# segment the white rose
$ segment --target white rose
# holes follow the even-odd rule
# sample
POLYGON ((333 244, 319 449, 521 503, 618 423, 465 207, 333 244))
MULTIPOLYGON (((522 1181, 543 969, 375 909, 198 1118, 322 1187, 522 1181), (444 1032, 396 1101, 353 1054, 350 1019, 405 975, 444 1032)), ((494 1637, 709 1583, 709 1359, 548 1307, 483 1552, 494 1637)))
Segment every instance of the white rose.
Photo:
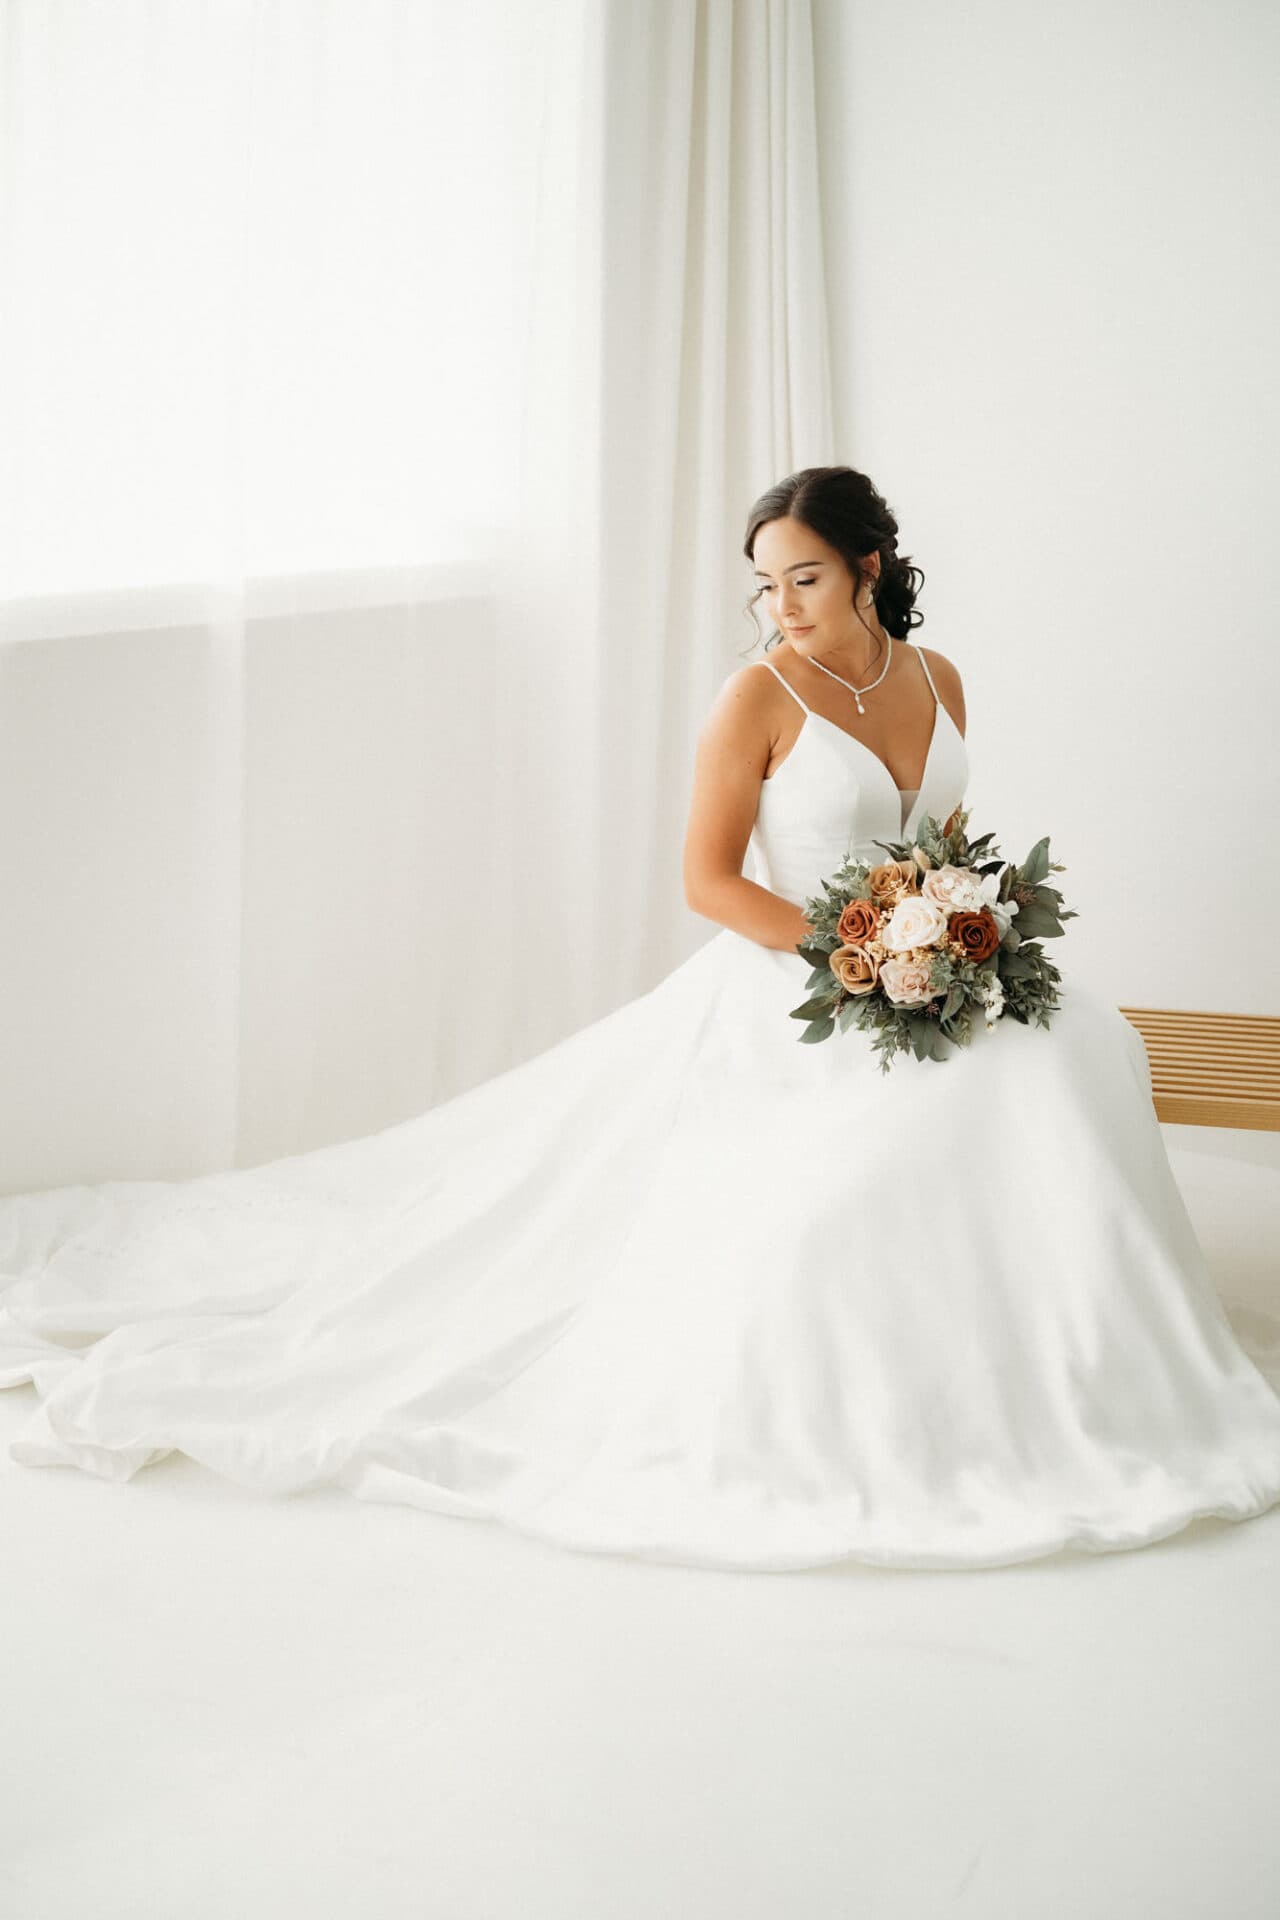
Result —
POLYGON ((922 895, 908 895, 898 901, 880 931, 880 938, 885 948, 892 952, 905 952, 913 948, 925 948, 939 944, 945 939, 947 926, 947 911, 935 901, 922 895))

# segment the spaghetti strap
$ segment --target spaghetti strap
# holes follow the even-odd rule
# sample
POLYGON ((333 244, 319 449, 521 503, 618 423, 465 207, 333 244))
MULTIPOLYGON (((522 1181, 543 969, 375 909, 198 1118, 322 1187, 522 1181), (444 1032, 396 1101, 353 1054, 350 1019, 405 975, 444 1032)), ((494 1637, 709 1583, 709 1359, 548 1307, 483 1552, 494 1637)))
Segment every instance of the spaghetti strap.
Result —
POLYGON ((763 660, 754 664, 765 666, 786 689, 801 707, 806 716, 810 711, 796 691, 769 661, 763 660))
POLYGON ((911 645, 919 658, 927 680, 936 703, 940 704, 939 697, 923 652, 915 643, 906 643, 911 645))

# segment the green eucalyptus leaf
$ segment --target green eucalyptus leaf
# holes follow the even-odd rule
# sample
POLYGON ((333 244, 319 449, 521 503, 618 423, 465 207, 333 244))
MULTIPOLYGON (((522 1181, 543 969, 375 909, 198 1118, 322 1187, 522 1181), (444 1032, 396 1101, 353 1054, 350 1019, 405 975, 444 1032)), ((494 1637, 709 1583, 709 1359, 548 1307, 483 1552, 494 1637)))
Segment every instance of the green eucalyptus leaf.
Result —
POLYGON ((1021 907, 1016 919, 1016 926, 1020 939, 1026 939, 1061 935, 1063 930, 1056 915, 1051 909, 1034 902, 1021 907))
POLYGON ((803 1005, 789 1012, 789 1018, 808 1020, 821 1017, 830 1010, 834 995, 827 996, 819 995, 807 1000, 803 1005))
POLYGON ((1048 836, 1044 836, 1035 845, 1022 864, 1022 873, 1024 881, 1029 884, 1035 884, 1044 878, 1049 869, 1048 846, 1048 836))

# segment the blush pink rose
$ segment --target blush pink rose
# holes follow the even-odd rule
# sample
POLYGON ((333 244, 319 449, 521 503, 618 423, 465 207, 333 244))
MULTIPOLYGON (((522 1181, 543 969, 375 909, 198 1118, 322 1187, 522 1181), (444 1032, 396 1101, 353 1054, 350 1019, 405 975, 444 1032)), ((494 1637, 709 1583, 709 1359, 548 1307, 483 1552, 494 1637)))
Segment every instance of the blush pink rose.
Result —
POLYGON ((930 981, 932 962, 927 958, 923 960, 904 957, 885 960, 879 970, 879 982, 887 997, 896 1004, 909 1006, 922 1005, 935 997, 930 981))
POLYGON ((921 887, 922 897, 931 899, 949 912, 973 907, 977 876, 966 869, 950 864, 936 868, 924 876, 921 887))

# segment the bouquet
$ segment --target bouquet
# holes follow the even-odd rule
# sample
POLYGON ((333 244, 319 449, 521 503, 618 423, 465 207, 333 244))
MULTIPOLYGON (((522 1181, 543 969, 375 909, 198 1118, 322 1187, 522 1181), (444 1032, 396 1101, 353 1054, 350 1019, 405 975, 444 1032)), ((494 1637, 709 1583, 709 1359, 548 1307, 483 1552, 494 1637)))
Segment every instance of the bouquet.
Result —
POLYGON ((812 995, 788 1017, 807 1022, 800 1041, 818 1042, 853 1025, 872 1033, 882 1072, 888 1071, 895 1053, 911 1050, 918 1059, 944 1060, 952 1047, 969 1045, 978 1009, 988 1030, 1004 1015, 1045 1028, 1058 1004, 1059 971, 1039 944, 1044 937, 1062 935, 1063 921, 1076 916, 1046 876, 1065 869, 1049 859, 1047 836, 1038 841, 1020 866, 1002 859, 990 832, 971 842, 965 837, 969 811, 957 808, 942 825, 926 814, 913 842, 873 842, 890 857, 878 866, 848 858, 804 909, 813 933, 795 949, 813 968, 807 983, 812 995))

